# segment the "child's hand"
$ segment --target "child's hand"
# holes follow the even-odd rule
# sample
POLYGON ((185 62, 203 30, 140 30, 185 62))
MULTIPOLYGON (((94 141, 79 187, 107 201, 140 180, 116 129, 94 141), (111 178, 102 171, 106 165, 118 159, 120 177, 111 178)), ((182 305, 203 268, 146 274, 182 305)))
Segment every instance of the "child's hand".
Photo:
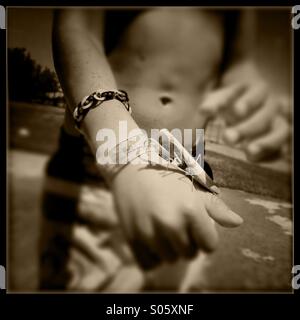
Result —
POLYGON ((211 251, 215 249, 218 238, 213 220, 226 227, 236 227, 242 223, 242 219, 228 208, 220 198, 200 188, 195 189, 189 178, 180 172, 173 169, 151 168, 140 165, 127 165, 114 179, 112 187, 116 205, 122 227, 134 251, 139 262, 146 268, 153 267, 161 261, 173 261, 179 257, 192 257, 198 250, 211 251))
POLYGON ((269 156, 280 150, 284 143, 287 141, 290 134, 290 119, 291 107, 289 99, 285 96, 279 95, 271 92, 264 81, 250 62, 238 65, 225 75, 222 83, 222 87, 213 92, 208 95, 201 106, 202 112, 206 112, 212 116, 218 114, 223 116, 229 126, 224 133, 224 138, 229 144, 243 143, 247 155, 249 159, 254 161, 260 160, 269 156))

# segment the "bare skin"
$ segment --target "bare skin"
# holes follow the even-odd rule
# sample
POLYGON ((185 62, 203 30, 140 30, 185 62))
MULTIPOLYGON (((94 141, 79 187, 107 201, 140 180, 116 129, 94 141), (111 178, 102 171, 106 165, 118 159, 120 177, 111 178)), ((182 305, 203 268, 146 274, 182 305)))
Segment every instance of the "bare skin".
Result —
MULTIPOLYGON (((212 112, 200 108, 208 99, 220 77, 218 70, 222 58, 223 46, 222 17, 194 9, 171 10, 167 9, 154 9, 143 12, 132 21, 124 32, 121 40, 108 57, 104 54, 103 33, 103 10, 62 10, 56 17, 54 24, 53 39, 55 64, 69 107, 66 113, 65 128, 70 134, 77 135, 71 115, 75 107, 82 98, 99 88, 108 89, 123 89, 128 92, 133 110, 132 118, 119 101, 104 102, 102 106, 89 112, 83 122, 84 135, 95 153, 99 144, 95 140, 96 134, 100 128, 110 128, 118 134, 118 124, 120 120, 127 120, 128 130, 140 127, 148 130, 152 128, 204 128, 208 118, 212 116, 212 112)), ((121 224, 127 238, 138 254, 153 258, 150 266, 162 260, 172 260, 184 256, 192 256, 199 250, 211 251, 215 249, 217 244, 217 232, 211 219, 226 227, 234 227, 242 224, 242 219, 228 208, 221 199, 199 188, 194 193, 190 180, 180 173, 176 172, 163 179, 162 174, 165 170, 150 169, 143 166, 128 165, 110 182, 121 224)), ((235 88, 229 90, 230 94, 228 100, 234 96, 238 96, 235 88)), ((105 168, 99 167, 100 173, 105 168)))
POLYGON ((218 67, 222 58, 223 37, 220 19, 212 15, 199 10, 184 9, 178 10, 166 10, 158 9, 144 12, 134 20, 126 32, 123 41, 109 57, 109 61, 111 65, 118 84, 130 93, 132 107, 134 112, 133 116, 139 126, 148 129, 165 127, 169 129, 178 128, 204 128, 207 119, 204 113, 197 112, 204 95, 213 88, 217 81, 218 75, 218 67))
MULTIPOLYGON (((211 91, 218 80, 218 69, 222 58, 223 42, 222 20, 212 14, 193 9, 169 10, 158 9, 145 11, 133 21, 125 32, 121 42, 107 57, 117 86, 129 92, 131 106, 133 110, 133 117, 139 127, 148 130, 152 128, 185 129, 204 128, 208 118, 204 112, 197 112, 205 94, 211 91)), ((67 121, 67 127, 71 132, 73 128, 72 121, 67 121)), ((69 120, 72 116, 68 115, 69 120)))

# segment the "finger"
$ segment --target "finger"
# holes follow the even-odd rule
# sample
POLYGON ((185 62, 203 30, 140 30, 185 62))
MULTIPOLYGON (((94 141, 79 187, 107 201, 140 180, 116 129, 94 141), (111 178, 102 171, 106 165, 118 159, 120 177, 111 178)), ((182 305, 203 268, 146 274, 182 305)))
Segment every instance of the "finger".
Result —
POLYGON ((263 104, 263 103, 266 99, 267 93, 267 87, 265 83, 261 83, 251 87, 239 98, 237 100, 234 104, 233 109, 236 116, 240 118, 244 117, 250 114, 256 109, 263 104))
MULTIPOLYGON (((168 237, 169 231, 165 225, 161 225, 153 220, 144 221, 144 224, 139 224, 139 227, 135 230, 137 230, 137 238, 141 240, 148 249, 149 252, 154 254, 158 256, 160 260, 172 262, 177 258, 176 249, 172 245, 169 240, 169 235, 168 237)), ((166 211, 162 213, 166 215, 166 211)))
POLYGON ((143 269, 147 270, 152 269, 159 265, 161 261, 160 257, 143 244, 140 240, 137 239, 137 240, 129 242, 132 249, 137 262, 143 269))
POLYGON ((271 131, 265 135, 253 141, 246 147, 246 151, 247 155, 250 160, 255 161, 261 160, 270 156, 275 152, 280 150, 285 141, 289 138, 290 134, 290 127, 286 120, 282 117, 278 116, 274 121, 271 131))
MULTIPOLYGON (((153 253, 158 256, 161 261, 173 262, 177 259, 179 255, 176 252, 176 247, 172 245, 165 233, 157 233, 156 236, 155 240, 150 243, 148 243, 148 246, 153 253)), ((144 242, 147 244, 147 241, 144 242)))
POLYGON ((45 190, 50 193, 58 196, 58 200, 61 197, 70 199, 70 203, 78 203, 76 210, 76 219, 89 223, 108 228, 114 227, 118 225, 118 219, 116 214, 112 197, 112 193, 105 188, 100 186, 83 185, 83 186, 76 183, 48 176, 45 182, 45 190))
POLYGON ((177 257, 181 255, 178 249, 178 245, 174 241, 175 236, 171 230, 167 230, 160 225, 156 223, 155 230, 156 230, 155 235, 155 251, 158 252, 161 259, 171 262, 175 261, 177 257))
POLYGON ((98 226, 109 227, 116 227, 118 224, 118 219, 115 211, 112 193, 102 188, 98 188, 89 186, 83 186, 80 190, 78 205, 78 214, 79 218, 98 226))
POLYGON ((265 104, 263 108, 262 108, 247 119, 241 122, 235 126, 230 128, 226 129, 224 133, 224 140, 230 144, 234 144, 239 142, 243 139, 247 138, 248 139, 252 138, 267 131, 270 127, 272 118, 278 104, 274 99, 268 99, 265 104))
POLYGON ((218 235, 213 221, 208 214, 204 206, 201 205, 196 208, 185 213, 187 224, 188 231, 190 235, 191 239, 191 243, 192 243, 199 249, 209 252, 213 251, 216 249, 218 241, 218 235))
POLYGON ((136 219, 134 219, 131 225, 127 226, 129 228, 124 228, 125 236, 127 236, 128 241, 132 248, 137 261, 142 268, 147 269, 151 269, 157 266, 161 261, 161 254, 156 250, 154 241, 155 239, 154 228, 151 219, 147 218, 147 215, 136 215, 136 219))
POLYGON ((190 244, 188 236, 186 232, 184 219, 180 222, 176 222, 171 220, 172 215, 169 215, 165 212, 164 216, 169 218, 160 219, 155 222, 156 228, 156 232, 158 240, 158 245, 163 245, 169 252, 165 255, 169 254, 169 260, 171 261, 179 257, 189 257, 193 256, 196 252, 196 248, 195 248, 190 244))
POLYGON ((228 207, 218 196, 211 194, 207 193, 207 201, 205 201, 205 206, 209 216, 222 226, 230 228, 232 227, 236 227, 242 224, 243 223, 243 219, 238 215, 230 209, 228 207))
POLYGON ((214 91, 206 96, 200 106, 201 111, 213 115, 222 109, 232 104, 235 99, 240 96, 245 89, 245 85, 236 84, 238 85, 234 85, 221 88, 214 91))
POLYGON ((185 224, 181 229, 175 230, 176 229, 171 230, 167 233, 168 237, 168 240, 176 252, 178 257, 182 257, 191 258, 195 256, 197 252, 197 247, 194 243, 190 241, 185 224))

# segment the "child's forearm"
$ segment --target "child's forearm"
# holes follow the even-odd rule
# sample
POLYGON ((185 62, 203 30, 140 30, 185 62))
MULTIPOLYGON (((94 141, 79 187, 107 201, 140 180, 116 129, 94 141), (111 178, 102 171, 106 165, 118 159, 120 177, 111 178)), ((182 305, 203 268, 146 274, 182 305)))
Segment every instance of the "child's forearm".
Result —
MULTIPOLYGON (((110 90, 119 89, 111 69, 104 52, 102 41, 102 25, 101 12, 93 10, 64 10, 56 13, 54 21, 53 36, 53 52, 55 65, 71 114, 82 98, 90 94, 98 89, 110 90)), ((118 138, 119 121, 123 120, 127 121, 128 130, 138 127, 121 102, 114 100, 105 102, 98 107, 89 111, 82 123, 82 129, 90 144, 94 152, 97 148, 96 135, 99 129, 104 128, 108 128, 114 130, 118 138)))

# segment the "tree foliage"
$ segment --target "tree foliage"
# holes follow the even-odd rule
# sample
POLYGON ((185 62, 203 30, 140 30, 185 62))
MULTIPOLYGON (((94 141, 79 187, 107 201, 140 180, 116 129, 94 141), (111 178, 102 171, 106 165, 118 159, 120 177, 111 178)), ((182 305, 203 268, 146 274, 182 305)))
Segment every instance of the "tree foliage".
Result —
POLYGON ((25 48, 13 48, 8 50, 8 79, 9 99, 17 101, 36 101, 43 102, 47 97, 47 93, 59 91, 59 86, 55 72, 52 72, 48 67, 43 67, 35 62, 25 48))

